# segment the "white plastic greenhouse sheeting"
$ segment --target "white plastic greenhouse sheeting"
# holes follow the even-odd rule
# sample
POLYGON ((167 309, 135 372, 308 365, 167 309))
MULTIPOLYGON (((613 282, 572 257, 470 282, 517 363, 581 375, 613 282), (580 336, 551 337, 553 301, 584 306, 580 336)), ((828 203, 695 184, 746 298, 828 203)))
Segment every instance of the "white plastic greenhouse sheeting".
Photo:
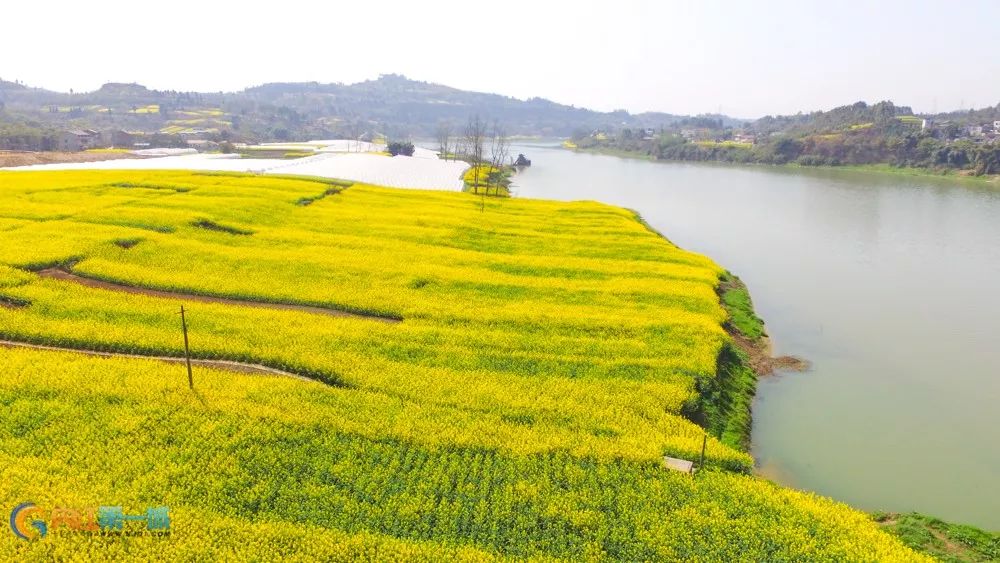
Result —
MULTIPOLYGON (((251 150, 276 150, 299 151, 312 151, 319 153, 383 152, 387 149, 386 145, 361 141, 343 140, 314 140, 303 142, 279 143, 262 143, 258 145, 251 145, 244 148, 251 150)), ((413 157, 437 159, 439 152, 421 147, 415 147, 413 157)))
POLYGON ((202 154, 142 159, 124 159, 82 163, 63 163, 38 165, 10 168, 5 170, 83 170, 87 169, 126 170, 164 169, 251 172, 267 174, 301 174, 348 180, 390 187, 405 188, 450 190, 459 191, 463 189, 462 175, 468 167, 468 163, 439 160, 435 158, 395 157, 361 153, 327 153, 293 160, 273 159, 242 159, 235 155, 210 155, 202 154))

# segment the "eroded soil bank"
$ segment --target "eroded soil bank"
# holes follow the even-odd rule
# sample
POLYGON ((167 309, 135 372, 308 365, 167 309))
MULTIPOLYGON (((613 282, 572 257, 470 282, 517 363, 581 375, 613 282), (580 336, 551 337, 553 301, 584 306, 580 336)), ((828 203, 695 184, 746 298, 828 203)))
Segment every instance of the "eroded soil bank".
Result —
POLYGON ((50 151, 44 152, 0 151, 0 168, 44 164, 62 163, 93 162, 137 157, 129 153, 119 152, 68 152, 50 151))
POLYGON ((739 278, 727 272, 721 276, 717 291, 721 303, 729 317, 723 326, 730 338, 719 354, 715 378, 696 380, 698 395, 697 403, 690 405, 686 413, 688 417, 704 427, 708 432, 728 445, 749 451, 752 423, 752 404, 758 378, 772 374, 777 369, 802 371, 808 368, 808 362, 792 356, 772 357, 770 343, 764 328, 763 320, 755 314, 748 290, 739 278))

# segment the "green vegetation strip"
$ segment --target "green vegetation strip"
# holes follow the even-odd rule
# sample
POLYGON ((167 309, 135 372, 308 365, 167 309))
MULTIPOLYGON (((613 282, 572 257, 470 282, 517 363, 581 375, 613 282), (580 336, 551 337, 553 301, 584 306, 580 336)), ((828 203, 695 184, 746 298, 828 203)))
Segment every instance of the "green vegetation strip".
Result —
POLYGON ((905 543, 912 548, 948 563, 983 562, 1000 561, 1000 533, 990 533, 967 525, 951 524, 932 517, 916 513, 900 514, 876 513, 874 517, 884 528, 900 538, 905 543))

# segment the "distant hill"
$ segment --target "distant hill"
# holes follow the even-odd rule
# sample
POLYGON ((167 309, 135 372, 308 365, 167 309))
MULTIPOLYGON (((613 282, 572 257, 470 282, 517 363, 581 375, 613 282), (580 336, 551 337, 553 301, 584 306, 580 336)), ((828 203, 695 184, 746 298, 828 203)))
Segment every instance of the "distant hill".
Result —
MULTIPOLYGON (((470 117, 477 114, 488 122, 499 121, 511 135, 567 136, 575 132, 629 127, 660 128, 677 122, 686 117, 658 112, 631 114, 626 111, 602 112, 561 104, 541 98, 522 100, 497 94, 472 92, 390 74, 355 84, 328 83, 269 83, 230 93, 206 93, 151 90, 139 84, 109 83, 90 93, 60 93, 9 82, 0 82, 0 96, 8 112, 52 128, 85 127, 100 129, 112 128, 163 133, 214 134, 236 139, 257 140, 282 140, 310 137, 353 136, 379 132, 392 136, 432 136, 441 124, 448 124, 454 132, 462 128, 470 117)), ((716 115, 731 125, 737 120, 716 115)))
POLYGON ((106 97, 111 99, 118 98, 142 98, 156 95, 146 87, 135 83, 105 83, 100 89, 93 93, 94 96, 101 97, 106 97))
POLYGON ((0 91, 9 90, 23 90, 28 88, 20 83, 7 81, 0 79, 0 91))
POLYGON ((913 115, 912 107, 904 106, 897 106, 887 101, 869 105, 862 100, 853 104, 837 107, 830 110, 775 117, 767 116, 753 122, 752 127, 756 132, 766 134, 780 132, 791 135, 801 135, 820 132, 840 130, 854 125, 884 121, 899 116, 913 115))
POLYGON ((898 106, 889 101, 884 101, 872 104, 861 101, 852 104, 838 107, 829 110, 781 116, 767 116, 749 123, 749 127, 756 132, 764 134, 780 133, 792 136, 798 136, 818 133, 842 131, 850 128, 888 121, 892 118, 905 118, 909 116, 922 119, 927 119, 934 123, 949 122, 959 126, 976 125, 1000 120, 1000 105, 979 109, 917 114, 908 106, 898 106))

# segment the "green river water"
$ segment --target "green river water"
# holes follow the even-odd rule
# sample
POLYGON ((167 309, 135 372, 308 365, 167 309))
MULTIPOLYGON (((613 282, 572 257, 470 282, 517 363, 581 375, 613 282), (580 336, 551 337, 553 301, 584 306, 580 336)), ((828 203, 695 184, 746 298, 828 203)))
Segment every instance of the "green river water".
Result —
POLYGON ((920 511, 949 520, 1000 531, 1000 189, 934 178, 875 173, 654 162, 572 152, 547 145, 514 146, 533 160, 533 166, 515 177, 515 194, 521 197, 595 200, 632 208, 680 247, 706 254, 738 275, 747 283, 759 315, 764 317, 777 354, 797 355, 813 363, 809 372, 780 374, 760 380, 754 408, 753 452, 761 474, 789 486, 814 491, 867 510, 920 511))

